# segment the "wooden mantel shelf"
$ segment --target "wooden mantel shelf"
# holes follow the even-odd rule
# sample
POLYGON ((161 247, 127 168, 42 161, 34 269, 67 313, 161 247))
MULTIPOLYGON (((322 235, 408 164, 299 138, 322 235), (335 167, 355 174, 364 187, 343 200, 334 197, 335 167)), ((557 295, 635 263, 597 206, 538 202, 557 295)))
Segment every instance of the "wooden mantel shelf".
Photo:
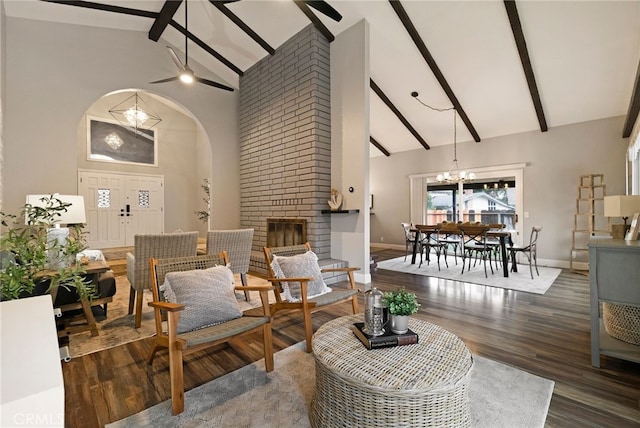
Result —
POLYGON ((324 214, 348 214, 359 213, 360 211, 359 209, 341 210, 336 210, 324 209, 326 210, 321 210, 321 213, 324 214))

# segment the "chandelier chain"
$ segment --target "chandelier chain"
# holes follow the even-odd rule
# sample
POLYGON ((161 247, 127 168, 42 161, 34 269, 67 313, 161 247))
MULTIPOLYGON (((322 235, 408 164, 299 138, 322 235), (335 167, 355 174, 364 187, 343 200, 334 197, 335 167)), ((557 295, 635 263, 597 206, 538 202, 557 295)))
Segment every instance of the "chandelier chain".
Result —
POLYGON ((454 157, 450 168, 446 173, 438 174, 436 178, 438 182, 445 182, 449 183, 456 182, 462 183, 470 180, 474 180, 476 177, 475 173, 471 172, 467 174, 464 170, 460 170, 459 168, 457 156, 457 113, 455 106, 444 108, 438 108, 428 105, 418 98, 418 92, 412 92, 411 95, 422 105, 434 111, 443 112, 453 110, 453 141, 454 157), (458 174, 452 175, 452 171, 458 174))

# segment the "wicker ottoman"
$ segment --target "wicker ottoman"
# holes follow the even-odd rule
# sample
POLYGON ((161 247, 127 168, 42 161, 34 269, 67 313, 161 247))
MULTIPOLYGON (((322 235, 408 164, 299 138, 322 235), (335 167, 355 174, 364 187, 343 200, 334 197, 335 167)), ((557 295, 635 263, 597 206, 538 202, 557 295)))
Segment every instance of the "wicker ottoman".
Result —
POLYGON ((310 410, 310 422, 313 427, 470 427, 469 405, 467 391, 473 360, 470 351, 458 337, 437 326, 414 318, 410 319, 410 328, 419 335, 419 344, 372 350, 367 350, 351 331, 353 322, 362 322, 361 314, 336 319, 325 324, 314 334, 312 344, 316 367, 316 387, 310 410))

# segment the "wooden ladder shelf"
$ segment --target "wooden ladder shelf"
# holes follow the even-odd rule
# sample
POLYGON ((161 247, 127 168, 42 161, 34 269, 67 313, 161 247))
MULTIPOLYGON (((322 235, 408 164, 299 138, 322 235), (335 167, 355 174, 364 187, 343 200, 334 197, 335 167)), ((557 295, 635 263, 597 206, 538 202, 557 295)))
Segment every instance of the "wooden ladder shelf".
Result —
POLYGON ((577 273, 588 274, 588 243, 591 238, 595 236, 610 236, 610 222, 609 218, 604 216, 604 198, 606 194, 606 187, 603 174, 587 174, 580 176, 580 184, 578 188, 578 196, 576 199, 576 213, 574 216, 574 224, 572 234, 572 246, 570 254, 570 270, 577 273))

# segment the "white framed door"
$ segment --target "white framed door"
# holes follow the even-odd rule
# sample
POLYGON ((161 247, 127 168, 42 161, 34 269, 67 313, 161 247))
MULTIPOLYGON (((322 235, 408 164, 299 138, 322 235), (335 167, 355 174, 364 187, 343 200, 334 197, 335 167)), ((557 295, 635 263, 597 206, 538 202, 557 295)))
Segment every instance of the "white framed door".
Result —
POLYGON ((164 177, 157 175, 141 175, 88 170, 78 170, 78 184, 79 194, 84 196, 87 215, 86 236, 89 247, 94 248, 110 248, 134 245, 134 234, 162 233, 164 229, 164 177))

